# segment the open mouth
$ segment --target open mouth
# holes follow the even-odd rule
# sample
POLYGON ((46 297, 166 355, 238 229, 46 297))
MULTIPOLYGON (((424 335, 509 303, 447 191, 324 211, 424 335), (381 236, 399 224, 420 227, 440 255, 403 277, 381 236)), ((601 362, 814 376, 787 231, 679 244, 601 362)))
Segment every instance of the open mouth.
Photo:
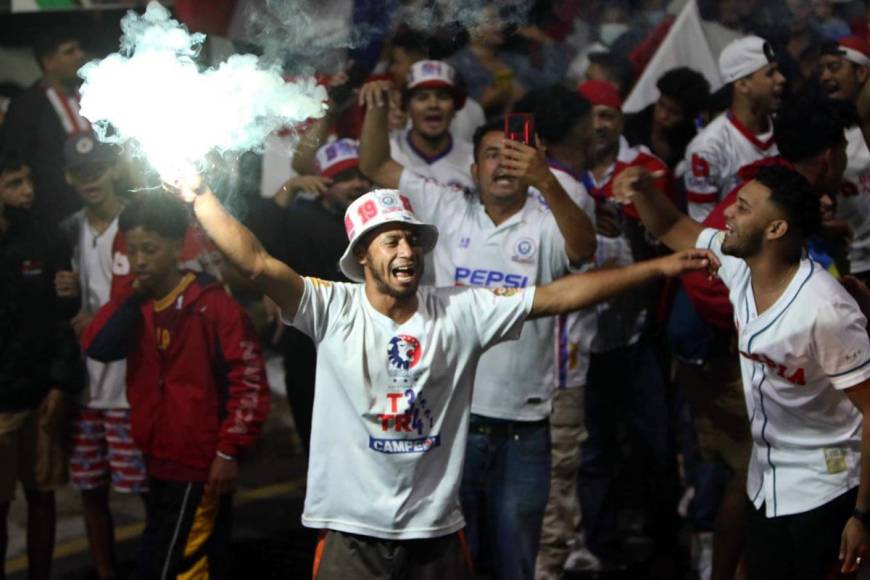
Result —
POLYGON ((399 281, 399 282, 406 283, 413 281, 416 277, 417 273, 417 267, 413 264, 405 264, 401 265, 395 266, 391 269, 391 275, 399 281))

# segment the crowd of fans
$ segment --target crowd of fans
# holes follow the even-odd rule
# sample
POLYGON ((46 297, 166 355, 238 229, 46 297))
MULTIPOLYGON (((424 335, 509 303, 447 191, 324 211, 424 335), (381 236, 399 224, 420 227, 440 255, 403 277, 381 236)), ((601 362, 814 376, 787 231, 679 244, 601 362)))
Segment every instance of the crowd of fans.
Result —
POLYGON ((270 409, 263 351, 283 359, 287 398, 310 468, 303 524, 324 531, 314 557, 316 577, 375 577, 384 571, 425 577, 560 578, 566 571, 621 572, 641 564, 649 578, 679 578, 689 567, 701 578, 822 578, 856 569, 870 546, 870 468, 861 426, 870 406, 870 352, 863 309, 870 309, 870 35, 863 4, 828 0, 699 0, 697 4, 723 87, 711 87, 705 72, 677 65, 656 78, 657 100, 630 114, 622 106, 676 19, 664 2, 563 2, 540 2, 522 23, 492 2, 466 28, 422 31, 397 22, 372 70, 319 70, 331 96, 325 117, 307 122, 276 169, 250 154, 236 161, 231 179, 205 174, 203 183, 163 185, 127 152, 100 142, 78 110, 77 74, 86 56, 70 30, 41 34, 33 46, 44 77, 25 90, 0 85, 0 504, 0 551, 6 552, 9 505, 19 481, 28 507, 27 551, 31 578, 49 578, 55 525, 54 492, 71 481, 80 493, 96 576, 118 577, 109 490, 141 495, 147 519, 137 555, 137 578, 227 576, 234 483, 270 409), (489 288, 503 303, 420 289, 420 321, 404 311, 419 282, 425 286, 489 288), (366 438, 365 446, 350 450, 324 423, 330 411, 366 438), (386 359, 393 393, 370 388, 369 358, 386 359), (508 114, 533 119, 526 140, 505 139, 508 114), (411 228, 384 242, 377 234, 392 211, 411 228), (266 174, 282 176, 277 191, 265 188, 266 174), (718 279, 696 267, 721 262, 718 279), (388 246, 401 257, 381 267, 388 246), (689 557, 679 530, 690 530, 689 557), (219 209, 218 197, 244 225, 219 209))

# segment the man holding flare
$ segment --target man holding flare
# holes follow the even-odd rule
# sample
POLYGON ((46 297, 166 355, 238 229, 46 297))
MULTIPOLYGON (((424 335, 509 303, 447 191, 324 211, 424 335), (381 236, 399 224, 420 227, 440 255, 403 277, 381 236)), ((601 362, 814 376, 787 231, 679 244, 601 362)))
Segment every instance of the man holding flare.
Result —
POLYGON ((322 531, 315 558, 315 578, 375 577, 387 570, 399 578, 472 578, 472 571, 462 531, 464 524, 458 493, 467 432, 473 376, 481 353, 498 343, 517 338, 525 320, 580 309, 648 280, 718 264, 706 250, 691 250, 621 269, 573 275, 543 286, 519 289, 435 288, 420 286, 425 254, 433 250, 439 230, 417 219, 407 198, 398 190, 374 190, 357 199, 344 214, 349 243, 340 263, 344 275, 360 284, 330 282, 301 276, 268 254, 256 238, 224 209, 206 184, 196 180, 178 186, 178 193, 192 205, 195 216, 226 257, 282 308, 285 321, 314 338, 318 353, 310 460, 303 524, 322 531))

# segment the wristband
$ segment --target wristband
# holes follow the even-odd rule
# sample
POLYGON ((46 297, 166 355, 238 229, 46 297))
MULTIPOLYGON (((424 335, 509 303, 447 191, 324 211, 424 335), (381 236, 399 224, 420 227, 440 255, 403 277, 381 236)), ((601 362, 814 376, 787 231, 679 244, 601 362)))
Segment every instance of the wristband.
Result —
POLYGON ((225 460, 235 462, 236 458, 230 455, 223 453, 219 450, 215 453, 217 457, 225 460))

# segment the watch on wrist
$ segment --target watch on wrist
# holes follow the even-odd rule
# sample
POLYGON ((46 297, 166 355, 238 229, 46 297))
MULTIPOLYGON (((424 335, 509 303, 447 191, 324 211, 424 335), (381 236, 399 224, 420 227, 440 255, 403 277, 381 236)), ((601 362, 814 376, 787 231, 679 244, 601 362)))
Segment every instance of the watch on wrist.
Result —
POLYGON ((870 510, 862 510, 858 508, 855 508, 852 513, 852 517, 859 521, 869 532, 870 530, 870 510))

